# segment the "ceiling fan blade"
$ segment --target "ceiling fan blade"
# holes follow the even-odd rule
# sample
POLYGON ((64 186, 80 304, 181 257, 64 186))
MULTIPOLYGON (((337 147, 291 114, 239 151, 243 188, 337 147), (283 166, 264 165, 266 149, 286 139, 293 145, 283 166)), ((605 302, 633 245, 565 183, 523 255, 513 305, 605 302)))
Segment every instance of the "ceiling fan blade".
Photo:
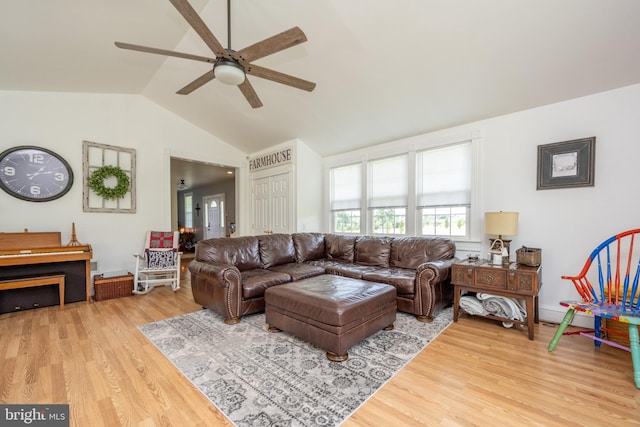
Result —
POLYGON ((251 64, 245 67, 246 73, 255 76, 300 89, 310 92, 313 91, 316 85, 315 83, 269 69, 251 64))
POLYGON ((215 78, 214 71, 212 69, 184 87, 175 93, 182 95, 186 95, 189 94, 215 78))
POLYGON ((290 29, 240 50, 232 54, 232 57, 244 65, 261 58, 307 41, 305 34, 299 27, 294 27, 290 29))
POLYGON ((172 51, 150 47, 120 42, 115 42, 115 45, 120 48, 143 52, 170 56, 194 60, 211 63, 215 63, 216 59, 190 54, 172 51))
POLYGON ((173 5, 213 52, 215 53, 216 57, 222 57, 230 59, 229 55, 222 45, 213 34, 197 13, 189 3, 187 0, 170 0, 173 5))
POLYGON ((238 87, 249 103, 254 109, 262 107, 263 105, 253 87, 250 83, 248 79, 245 78, 244 82, 238 86, 238 87))

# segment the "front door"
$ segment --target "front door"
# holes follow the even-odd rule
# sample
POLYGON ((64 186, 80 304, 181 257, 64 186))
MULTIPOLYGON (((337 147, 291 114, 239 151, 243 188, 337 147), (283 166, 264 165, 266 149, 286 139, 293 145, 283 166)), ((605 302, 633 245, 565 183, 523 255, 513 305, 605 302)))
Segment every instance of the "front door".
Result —
POLYGON ((205 231, 205 239, 220 237, 225 237, 225 224, 224 201, 224 194, 217 194, 215 195, 203 197, 203 202, 205 213, 204 223, 205 231))

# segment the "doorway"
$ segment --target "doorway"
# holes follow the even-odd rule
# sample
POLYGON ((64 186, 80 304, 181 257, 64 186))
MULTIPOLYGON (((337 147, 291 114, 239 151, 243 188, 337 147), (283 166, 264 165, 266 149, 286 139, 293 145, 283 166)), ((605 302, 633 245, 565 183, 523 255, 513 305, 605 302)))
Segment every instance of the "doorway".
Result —
MULTIPOLYGON (((236 168, 222 165, 200 162, 182 158, 170 157, 170 170, 172 186, 171 193, 171 221, 173 230, 178 230, 185 227, 186 221, 186 215, 190 215, 192 222, 192 231, 195 236, 195 242, 205 239, 208 211, 205 209, 204 200, 205 196, 224 194, 224 210, 220 210, 221 220, 224 220, 225 225, 236 222, 236 168), (192 210, 187 213, 185 207, 185 198, 187 194, 192 194, 192 210)), ((221 229, 222 236, 226 235, 226 229, 221 229)))

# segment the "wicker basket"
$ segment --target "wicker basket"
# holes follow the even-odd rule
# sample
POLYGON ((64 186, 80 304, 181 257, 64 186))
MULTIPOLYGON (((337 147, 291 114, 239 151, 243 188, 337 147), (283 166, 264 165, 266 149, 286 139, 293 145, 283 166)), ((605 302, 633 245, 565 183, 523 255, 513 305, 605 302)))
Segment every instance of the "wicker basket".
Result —
POLYGON ((127 275, 105 278, 101 275, 96 275, 94 278, 95 301, 99 301, 129 296, 133 295, 133 274, 129 273, 127 275))
POLYGON ((529 266, 539 266, 541 263, 541 248, 533 248, 523 247, 516 250, 516 259, 517 263, 529 266))

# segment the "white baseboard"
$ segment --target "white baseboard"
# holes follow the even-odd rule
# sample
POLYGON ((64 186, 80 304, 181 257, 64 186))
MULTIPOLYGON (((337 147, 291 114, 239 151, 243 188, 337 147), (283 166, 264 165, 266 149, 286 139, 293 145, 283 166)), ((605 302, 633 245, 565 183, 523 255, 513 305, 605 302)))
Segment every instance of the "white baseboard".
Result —
MULTIPOLYGON (((566 313, 567 309, 559 305, 557 307, 551 306, 545 306, 541 305, 539 308, 539 315, 540 321, 545 321, 555 323, 561 323, 566 313)), ((592 329, 594 317, 578 312, 577 311, 571 324, 571 325, 581 327, 592 329)))

